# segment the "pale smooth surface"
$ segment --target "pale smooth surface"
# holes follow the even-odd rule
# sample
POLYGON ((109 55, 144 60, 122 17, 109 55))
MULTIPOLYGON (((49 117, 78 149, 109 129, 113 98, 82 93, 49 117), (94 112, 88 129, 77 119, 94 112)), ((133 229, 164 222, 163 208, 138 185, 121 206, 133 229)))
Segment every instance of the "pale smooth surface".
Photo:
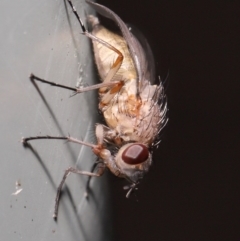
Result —
MULTIPOLYGON (((95 142, 94 128, 98 117, 97 100, 97 95, 95 91, 75 96, 70 99, 71 91, 53 87, 38 82, 39 93, 28 78, 30 73, 49 80, 74 87, 80 83, 90 85, 96 82, 96 79, 90 40, 81 35, 81 30, 68 5, 62 0, 24 0, 14 1, 2 0, 0 4, 0 46, 1 50, 0 67, 0 106, 1 110, 0 121, 0 146, 1 150, 0 201, 0 240, 69 240, 112 240, 111 212, 106 177, 91 179, 92 190, 87 200, 84 195, 87 177, 72 174, 68 177, 60 203, 58 220, 56 223, 52 218, 56 189, 60 182, 63 175, 63 171, 70 166, 76 166, 80 169, 89 171, 96 159, 90 148, 55 140, 40 140, 31 142, 32 148, 24 148, 20 141, 22 137, 41 135, 70 135, 91 142, 95 142), (12 195, 16 190, 15 182, 20 181, 22 191, 17 195, 12 195)), ((93 13, 86 3, 78 0, 74 3, 85 23, 85 13, 93 13)))

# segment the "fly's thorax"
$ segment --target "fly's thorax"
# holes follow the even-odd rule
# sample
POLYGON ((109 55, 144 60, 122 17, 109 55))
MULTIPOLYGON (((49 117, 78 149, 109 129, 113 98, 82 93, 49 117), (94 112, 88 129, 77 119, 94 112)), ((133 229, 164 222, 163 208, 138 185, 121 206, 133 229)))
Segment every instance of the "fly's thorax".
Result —
POLYGON ((143 177, 146 172, 148 172, 149 169, 152 162, 152 157, 150 152, 149 151, 147 146, 141 143, 128 143, 130 144, 126 144, 120 148, 115 158, 115 162, 120 171, 126 178, 132 180, 130 181, 136 182, 143 177))
MULTIPOLYGON (((136 94, 136 87, 137 85, 136 80, 132 79, 124 82, 124 86, 122 88, 111 100, 108 104, 101 109, 103 113, 105 120, 110 128, 115 130, 124 142, 134 141, 143 143, 149 145, 151 145, 155 138, 158 133, 161 116, 160 108, 158 104, 155 99, 158 91, 158 86, 154 85, 146 84, 140 90, 140 99, 136 94)), ((104 98, 105 96, 101 97, 104 98)))

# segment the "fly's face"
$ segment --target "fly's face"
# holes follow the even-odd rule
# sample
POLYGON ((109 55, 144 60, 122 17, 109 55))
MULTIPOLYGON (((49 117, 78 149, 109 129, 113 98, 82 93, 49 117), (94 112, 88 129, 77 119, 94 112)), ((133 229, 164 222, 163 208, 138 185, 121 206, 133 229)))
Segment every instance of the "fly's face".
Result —
POLYGON ((152 162, 152 156, 147 145, 142 143, 137 142, 125 143, 119 136, 116 132, 109 128, 101 124, 96 124, 96 133, 98 145, 93 148, 94 153, 101 158, 108 169, 116 176, 124 178, 133 184, 137 184, 142 177, 148 172, 152 162), (114 147, 113 149, 110 147, 114 147))

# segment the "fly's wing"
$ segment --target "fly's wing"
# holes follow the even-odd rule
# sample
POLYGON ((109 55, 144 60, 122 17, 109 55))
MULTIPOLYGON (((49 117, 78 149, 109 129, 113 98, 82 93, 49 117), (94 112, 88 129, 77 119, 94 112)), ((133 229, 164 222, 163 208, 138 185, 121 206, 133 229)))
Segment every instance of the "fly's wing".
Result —
POLYGON ((153 53, 147 40, 144 36, 140 30, 133 25, 131 24, 127 24, 127 26, 129 30, 137 39, 142 47, 143 50, 144 48, 145 59, 143 59, 143 66, 144 75, 145 79, 149 81, 151 84, 155 84, 156 76, 155 62, 153 53))
POLYGON ((123 22, 119 16, 105 6, 98 4, 88 0, 85 1, 94 8, 97 12, 103 16, 112 20, 118 25, 121 31, 123 36, 127 43, 128 48, 134 63, 136 69, 137 75, 137 81, 141 80, 143 81, 147 79, 145 77, 146 73, 146 69, 147 69, 145 52, 143 48, 139 42, 129 30, 125 23, 123 22))

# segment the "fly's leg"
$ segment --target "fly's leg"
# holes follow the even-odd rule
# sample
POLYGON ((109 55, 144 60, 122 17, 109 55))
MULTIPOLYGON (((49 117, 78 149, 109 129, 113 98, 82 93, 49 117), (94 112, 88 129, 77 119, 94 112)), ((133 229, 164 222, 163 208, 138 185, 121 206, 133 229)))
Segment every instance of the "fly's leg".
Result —
MULTIPOLYGON (((92 176, 89 176, 86 184, 85 193, 85 197, 88 198, 90 187, 90 182, 92 178, 92 176)), ((98 160, 93 164, 91 171, 93 173, 96 167, 100 168, 101 168, 101 166, 99 167, 99 165, 105 165, 104 164, 102 161, 98 160)))
POLYGON ((58 215, 58 211, 60 196, 62 188, 66 180, 67 176, 71 173, 79 174, 84 175, 86 175, 90 177, 99 177, 103 175, 105 168, 105 166, 101 166, 101 168, 98 168, 98 171, 96 173, 84 171, 82 171, 76 168, 72 167, 68 168, 65 172, 61 182, 59 186, 58 185, 57 194, 55 200, 55 205, 53 217, 56 221, 58 215))
POLYGON ((114 81, 106 83, 102 83, 94 85, 87 87, 78 88, 74 87, 71 87, 63 85, 53 82, 46 80, 43 79, 38 77, 33 74, 30 74, 30 80, 33 81, 35 80, 44 83, 49 84, 49 85, 62 88, 74 91, 74 94, 76 94, 89 91, 92 90, 106 87, 110 87, 118 85, 120 85, 118 84, 122 82, 120 81, 114 81))
MULTIPOLYGON (((88 198, 90 187, 90 182, 92 178, 92 176, 89 176, 86 184, 85 191, 85 197, 88 198)), ((99 163, 94 163, 91 169, 92 174, 93 173, 95 169, 98 164, 99 163)))
POLYGON ((94 41, 96 41, 102 44, 116 53, 118 56, 117 58, 111 67, 106 77, 102 83, 86 87, 78 88, 71 87, 55 83, 51 81, 45 80, 36 76, 33 74, 30 75, 30 80, 33 81, 35 80, 44 83, 54 86, 74 91, 75 94, 103 88, 104 91, 106 87, 107 88, 111 88, 111 89, 105 96, 101 102, 103 102, 99 105, 102 106, 106 105, 121 88, 123 86, 124 82, 120 80, 121 81, 111 81, 112 79, 119 69, 123 61, 123 54, 117 49, 113 46, 99 38, 98 38, 87 31, 82 21, 77 12, 75 7, 73 5, 71 0, 68 0, 69 5, 71 6, 72 10, 81 26, 83 33, 81 33, 94 41))
POLYGON ((22 138, 22 143, 27 146, 29 141, 37 140, 41 139, 45 139, 54 140, 52 139, 64 140, 75 143, 87 146, 92 148, 93 153, 103 160, 103 165, 101 165, 96 173, 86 171, 82 171, 77 169, 73 167, 71 167, 66 170, 61 182, 57 190, 57 193, 55 201, 54 216, 53 214, 54 219, 57 219, 58 211, 59 200, 62 187, 65 182, 67 177, 70 173, 74 173, 84 175, 86 175, 90 177, 99 177, 103 174, 106 167, 110 169, 111 172, 115 175, 119 177, 123 177, 121 172, 117 166, 114 159, 114 156, 112 156, 110 151, 104 147, 104 139, 106 135, 106 133, 104 133, 104 126, 100 124, 96 124, 96 129, 97 145, 79 140, 75 138, 68 136, 61 136, 63 137, 55 136, 38 136, 32 137, 22 138))
MULTIPOLYGON (((57 189, 57 194, 55 200, 55 205, 53 217, 55 219, 57 219, 60 196, 62 188, 65 182, 67 177, 70 173, 74 173, 84 175, 91 177, 98 177, 102 176, 106 167, 104 164, 100 166, 99 165, 97 172, 95 173, 93 172, 83 171, 73 167, 68 168, 65 172, 61 182, 57 189)), ((93 152, 101 157, 101 151, 103 150, 101 142, 97 145, 96 145, 82 141, 72 137, 68 137, 44 136, 34 136, 36 137, 32 137, 22 138, 22 144, 27 145, 29 141, 43 139, 53 139, 64 140, 75 143, 84 145, 92 148, 93 152)), ((87 185, 89 185, 90 180, 89 179, 87 185)), ((103 155, 104 157, 104 152, 103 155)))
POLYGON ((75 143, 87 146, 92 148, 93 149, 97 149, 100 147, 97 145, 95 145, 91 143, 85 142, 69 136, 65 136, 61 137, 57 136, 51 136, 45 135, 47 136, 36 136, 32 137, 22 138, 22 143, 27 146, 29 141, 35 140, 46 139, 51 139, 66 140, 66 141, 75 143))
MULTIPOLYGON (((110 82, 121 66, 123 61, 123 55, 120 51, 110 44, 103 40, 95 36, 87 31, 81 19, 78 14, 76 9, 73 5, 71 0, 68 0, 69 5, 71 6, 72 10, 76 17, 81 27, 83 32, 82 34, 86 36, 92 40, 93 41, 95 41, 103 45, 116 53, 118 56, 116 60, 114 62, 106 76, 102 84, 105 83, 113 83, 115 82, 110 82)), ((111 96, 105 99, 107 99, 112 98, 114 94, 120 90, 124 83, 123 81, 116 81, 116 82, 112 89, 107 93, 110 93, 111 96)), ((100 88, 104 87, 103 85, 102 87, 98 87, 100 88)), ((91 88, 91 87, 92 86, 88 87, 91 88)))
POLYGON ((64 140, 78 144, 87 146, 92 148, 92 150, 96 156, 105 161, 107 165, 110 161, 111 162, 109 157, 110 153, 106 153, 106 152, 110 152, 106 149, 105 150, 104 144, 106 139, 111 141, 114 142, 117 136, 116 132, 105 126, 101 124, 96 124, 96 129, 95 131, 97 140, 97 144, 88 143, 72 137, 70 136, 48 136, 50 135, 42 136, 37 136, 22 138, 22 141, 23 145, 27 146, 29 141, 44 139, 53 140, 64 140))
POLYGON ((118 56, 108 73, 104 81, 105 82, 110 82, 113 77, 119 69, 122 63, 123 59, 123 54, 117 49, 116 48, 105 41, 95 36, 87 31, 81 19, 78 14, 76 9, 73 5, 71 0, 68 0, 69 5, 71 6, 72 10, 81 26, 83 32, 82 34, 86 36, 92 40, 100 43, 111 50, 115 52, 118 56))

